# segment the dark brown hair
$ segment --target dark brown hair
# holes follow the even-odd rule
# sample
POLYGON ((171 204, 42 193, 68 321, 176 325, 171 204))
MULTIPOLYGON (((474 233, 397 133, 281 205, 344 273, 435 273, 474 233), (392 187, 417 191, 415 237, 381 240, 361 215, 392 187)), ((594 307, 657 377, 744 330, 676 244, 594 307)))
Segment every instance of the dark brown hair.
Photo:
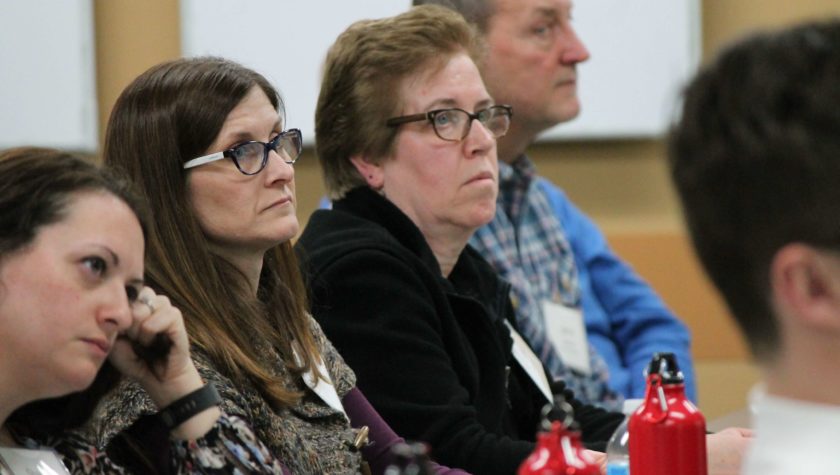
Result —
POLYGON ((138 77, 124 90, 114 106, 106 133, 104 157, 106 166, 123 170, 136 184, 149 201, 154 217, 154 224, 147 243, 146 280, 155 290, 168 296, 183 313, 192 344, 209 355, 217 370, 238 384, 249 382, 275 407, 293 404, 301 394, 286 389, 274 376, 264 348, 254 344, 256 336, 272 345, 292 371, 317 370, 315 363, 319 357, 306 310, 306 293, 291 242, 282 243, 265 253, 257 299, 252 298, 246 277, 222 257, 211 252, 187 194, 187 171, 182 168, 184 162, 204 154, 218 135, 228 115, 254 86, 262 89, 276 110, 281 111, 283 106, 278 93, 263 76, 234 62, 219 58, 203 57, 176 60, 155 66, 138 77), (303 364, 299 367, 293 363, 292 341, 300 353, 303 364))
POLYGON ((439 6, 430 5, 413 8, 405 13, 389 18, 356 22, 339 36, 328 52, 315 117, 316 147, 319 160, 323 170, 325 183, 330 198, 339 200, 348 190, 367 184, 350 161, 353 155, 362 154, 373 160, 381 160, 389 155, 398 129, 385 126, 388 118, 399 114, 402 107, 400 85, 408 76, 420 72, 433 73, 444 66, 451 57, 460 52, 467 53, 475 62, 481 55, 481 43, 475 30, 458 13, 439 6))
MULTIPOLYGON (((64 219, 75 195, 86 192, 107 192, 122 200, 136 215, 145 235, 148 221, 145 205, 132 190, 128 182, 78 157, 52 149, 25 147, 0 152, 0 265, 9 256, 24 249, 32 243, 41 229, 64 219)), ((88 420, 100 399, 119 381, 119 373, 106 361, 90 387, 83 391, 60 397, 32 402, 14 411, 7 420, 7 424, 15 434, 41 438, 80 426, 88 420)))
POLYGON ((840 20, 817 24, 808 24, 784 31, 757 35, 732 46, 701 72, 686 89, 682 117, 671 133, 669 150, 671 173, 680 195, 692 240, 705 269, 722 293, 757 358, 767 361, 774 356, 779 344, 779 327, 773 312, 769 272, 771 263, 779 248, 796 241, 832 251, 840 251, 840 75, 840 20))

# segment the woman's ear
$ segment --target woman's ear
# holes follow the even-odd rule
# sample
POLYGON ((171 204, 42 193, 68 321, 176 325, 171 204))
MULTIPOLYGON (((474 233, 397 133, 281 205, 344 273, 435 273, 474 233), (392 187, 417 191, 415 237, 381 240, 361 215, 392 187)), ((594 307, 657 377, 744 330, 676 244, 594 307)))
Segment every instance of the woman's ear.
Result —
POLYGON ((772 290, 776 301, 788 315, 800 325, 821 331, 840 332, 840 257, 831 252, 816 249, 803 243, 791 243, 778 250, 771 263, 770 272, 772 290))
POLYGON ((384 173, 381 165, 372 162, 366 157, 359 155, 350 156, 350 160, 367 183, 369 187, 377 191, 382 189, 384 185, 384 173))

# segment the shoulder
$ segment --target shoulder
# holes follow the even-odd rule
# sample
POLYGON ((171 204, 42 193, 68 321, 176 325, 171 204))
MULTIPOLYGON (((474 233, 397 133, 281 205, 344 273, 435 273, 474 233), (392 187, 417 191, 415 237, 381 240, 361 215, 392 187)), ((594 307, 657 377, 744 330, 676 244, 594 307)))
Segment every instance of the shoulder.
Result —
POLYGON ((425 266, 424 262, 413 252, 381 225, 338 211, 332 210, 322 213, 322 219, 317 220, 313 217, 296 245, 300 261, 310 285, 318 286, 319 281, 326 277, 332 283, 365 276, 385 276, 384 270, 392 270, 397 274, 388 277, 398 279, 400 274, 410 274, 425 266), (328 213, 344 215, 333 220, 323 215, 328 213))
POLYGON ((344 244, 356 242, 366 242, 373 243, 381 241, 387 241, 390 234, 384 227, 377 223, 351 213, 335 209, 329 210, 318 210, 313 213, 298 241, 298 245, 314 245, 319 248, 324 247, 329 243, 338 244, 344 244), (337 238, 342 238, 337 242, 337 238))
POLYGON ((352 389, 356 384, 356 378, 354 373, 326 336, 318 322, 311 315, 309 316, 310 328, 312 333, 334 386, 340 397, 342 397, 352 389))
POLYGON ((252 422, 254 401, 259 401, 264 404, 263 400, 254 387, 237 385, 229 378, 217 370, 206 353, 200 349, 193 348, 191 352, 191 356, 202 379, 207 383, 212 383, 216 388, 222 399, 221 407, 225 413, 242 418, 252 422))
POLYGON ((554 209, 557 209, 565 206, 569 204, 569 200, 566 194, 559 186, 542 176, 538 176, 535 180, 535 184, 534 189, 544 195, 554 209))
POLYGON ((319 210, 314 213, 296 244, 296 249, 307 270, 314 271, 326 267, 340 259, 355 256, 358 252, 370 251, 393 255, 400 255, 405 252, 399 242, 383 227, 378 224, 350 214, 336 210, 319 210))

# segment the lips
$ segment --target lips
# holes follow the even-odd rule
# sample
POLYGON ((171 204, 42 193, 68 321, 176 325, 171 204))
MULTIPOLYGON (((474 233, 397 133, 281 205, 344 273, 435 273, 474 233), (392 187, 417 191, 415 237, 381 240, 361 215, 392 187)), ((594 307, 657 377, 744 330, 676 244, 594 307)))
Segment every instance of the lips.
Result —
POLYGON ((494 174, 488 171, 485 171, 478 173, 472 177, 467 181, 468 184, 471 183, 482 180, 495 180, 494 174))
POLYGON ((87 338, 82 340, 83 341, 99 349, 104 355, 108 354, 111 348, 111 343, 104 339, 92 338, 87 338))
POLYGON ((291 202, 291 197, 287 196, 286 196, 272 203, 268 206, 265 208, 268 209, 273 208, 279 206, 281 206, 287 203, 291 202))

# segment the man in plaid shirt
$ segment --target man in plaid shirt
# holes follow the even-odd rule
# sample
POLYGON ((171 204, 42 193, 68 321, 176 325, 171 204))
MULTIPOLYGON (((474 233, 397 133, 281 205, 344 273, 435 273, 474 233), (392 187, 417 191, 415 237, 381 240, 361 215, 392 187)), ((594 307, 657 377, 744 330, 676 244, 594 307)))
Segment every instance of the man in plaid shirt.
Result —
POLYGON ((675 353, 686 378, 687 395, 696 401, 696 392, 688 329, 667 308, 653 290, 610 250, 604 237, 591 220, 575 207, 558 187, 539 176, 525 152, 540 132, 577 116, 580 108, 576 90, 576 65, 588 59, 588 51, 575 32, 570 21, 571 0, 414 0, 414 4, 438 3, 459 11, 483 32, 488 48, 482 71, 487 88, 497 103, 513 105, 513 120, 508 134, 498 140, 500 190, 495 219, 477 232, 470 243, 512 284, 519 329, 554 377, 563 379, 581 400, 615 409, 623 397, 643 397, 645 384, 642 372, 654 351, 669 351, 675 353), (561 344, 549 338, 549 333, 567 335, 561 344))

